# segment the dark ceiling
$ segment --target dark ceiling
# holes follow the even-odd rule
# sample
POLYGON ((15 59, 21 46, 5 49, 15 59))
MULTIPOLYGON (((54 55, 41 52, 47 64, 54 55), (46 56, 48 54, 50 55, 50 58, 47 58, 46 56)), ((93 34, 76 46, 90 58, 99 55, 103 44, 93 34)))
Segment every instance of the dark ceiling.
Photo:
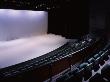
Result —
POLYGON ((0 2, 0 8, 6 8, 19 9, 35 10, 48 10, 46 11, 53 9, 59 8, 65 5, 65 6, 69 4, 68 3, 72 0, 3 0, 1 1, 0 2))

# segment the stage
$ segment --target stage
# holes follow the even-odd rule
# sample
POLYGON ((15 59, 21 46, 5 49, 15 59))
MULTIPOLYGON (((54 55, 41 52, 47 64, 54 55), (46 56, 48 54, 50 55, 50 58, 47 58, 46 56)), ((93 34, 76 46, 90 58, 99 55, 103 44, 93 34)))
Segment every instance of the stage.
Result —
POLYGON ((36 36, 32 37, 26 38, 17 39, 9 41, 0 41, 0 68, 2 68, 17 64, 23 62, 27 61, 32 59, 43 55, 54 50, 58 48, 64 44, 68 41, 67 39, 61 36, 52 34, 47 34, 45 35, 36 36))

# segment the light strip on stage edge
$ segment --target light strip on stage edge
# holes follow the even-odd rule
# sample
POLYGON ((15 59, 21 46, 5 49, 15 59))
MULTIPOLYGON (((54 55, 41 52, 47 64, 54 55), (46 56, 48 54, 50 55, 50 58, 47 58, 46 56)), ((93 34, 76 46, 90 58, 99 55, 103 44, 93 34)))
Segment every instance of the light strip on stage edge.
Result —
POLYGON ((24 13, 28 15, 32 15, 30 16, 35 15, 41 15, 45 14, 46 11, 37 11, 25 10, 19 10, 7 9, 0 9, 0 14, 6 13, 7 11, 7 14, 14 16, 20 15, 20 14, 24 13))

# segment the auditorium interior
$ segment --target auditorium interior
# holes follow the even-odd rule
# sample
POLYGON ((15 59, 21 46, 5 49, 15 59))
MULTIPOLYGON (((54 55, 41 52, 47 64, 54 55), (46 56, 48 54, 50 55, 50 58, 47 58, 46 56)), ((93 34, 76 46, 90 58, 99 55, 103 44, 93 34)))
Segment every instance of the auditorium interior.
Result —
POLYGON ((0 82, 110 82, 110 26, 110 0, 1 0, 0 3, 0 82))

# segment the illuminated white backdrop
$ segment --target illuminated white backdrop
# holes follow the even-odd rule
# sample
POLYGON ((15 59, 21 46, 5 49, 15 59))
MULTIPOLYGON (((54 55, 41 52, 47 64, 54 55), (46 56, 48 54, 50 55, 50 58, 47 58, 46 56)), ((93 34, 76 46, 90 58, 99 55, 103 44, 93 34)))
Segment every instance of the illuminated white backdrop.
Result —
POLYGON ((10 40, 11 40, 24 37, 33 36, 44 34, 48 33, 47 32, 48 20, 48 12, 42 11, 34 11, 24 10, 20 10, 4 9, 0 9, 0 40, 2 41, 7 40, 5 41, 10 40))

